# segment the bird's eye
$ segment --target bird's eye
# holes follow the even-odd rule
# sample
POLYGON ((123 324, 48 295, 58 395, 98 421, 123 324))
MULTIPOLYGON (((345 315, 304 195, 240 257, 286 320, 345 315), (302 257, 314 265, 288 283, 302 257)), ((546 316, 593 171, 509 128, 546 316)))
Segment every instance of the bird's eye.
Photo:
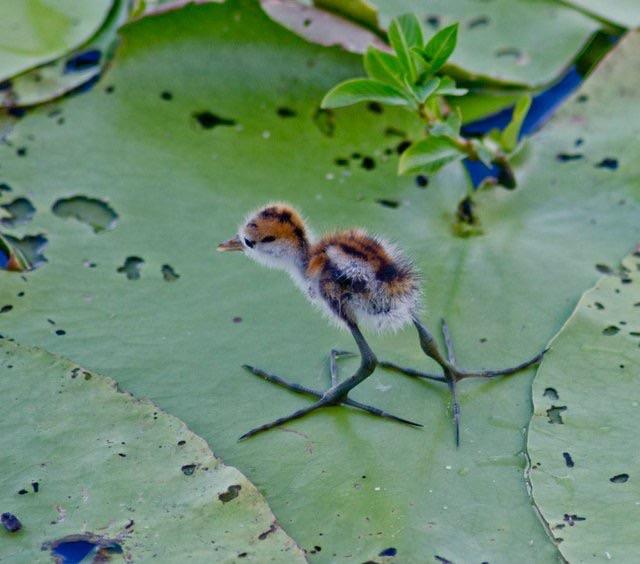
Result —
POLYGON ((248 248, 253 248, 255 244, 255 241, 253 241, 247 238, 244 238, 244 242, 248 248))
POLYGON ((263 243, 269 243, 275 241, 275 236, 266 236, 260 240, 263 243))

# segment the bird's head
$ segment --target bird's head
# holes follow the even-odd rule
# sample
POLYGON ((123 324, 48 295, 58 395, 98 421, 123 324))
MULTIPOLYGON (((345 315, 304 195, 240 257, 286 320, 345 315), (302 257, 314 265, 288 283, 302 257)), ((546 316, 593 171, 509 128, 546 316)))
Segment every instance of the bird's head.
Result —
POLYGON ((273 203, 265 206, 250 214, 240 227, 235 237, 218 245, 218 251, 242 251, 250 258, 266 266, 288 270, 299 267, 306 257, 309 245, 307 231, 304 221, 298 212, 288 204, 280 203, 273 203))

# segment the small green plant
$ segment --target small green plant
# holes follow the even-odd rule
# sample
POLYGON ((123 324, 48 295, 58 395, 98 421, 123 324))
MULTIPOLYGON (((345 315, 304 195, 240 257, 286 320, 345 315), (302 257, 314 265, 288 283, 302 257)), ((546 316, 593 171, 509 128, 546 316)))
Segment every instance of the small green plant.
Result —
POLYGON ((515 188, 515 177, 509 163, 509 156, 517 149, 520 130, 531 102, 529 95, 522 97, 515 106, 511 123, 502 131, 494 130, 482 138, 466 138, 461 135, 462 116, 459 109, 452 110, 445 100, 450 96, 464 96, 469 90, 457 86, 454 79, 443 74, 444 66, 454 50, 457 42, 458 22, 448 26, 435 33, 426 43, 420 21, 413 13, 394 18, 388 30, 388 38, 394 53, 389 53, 370 46, 364 57, 364 66, 369 78, 355 78, 340 83, 326 94, 322 102, 322 108, 337 108, 361 102, 374 102, 403 107, 416 114, 426 126, 425 137, 412 143, 401 155, 398 167, 400 175, 422 172, 433 174, 447 164, 467 158, 481 161, 488 166, 495 164, 501 169, 496 181, 508 188, 515 188))

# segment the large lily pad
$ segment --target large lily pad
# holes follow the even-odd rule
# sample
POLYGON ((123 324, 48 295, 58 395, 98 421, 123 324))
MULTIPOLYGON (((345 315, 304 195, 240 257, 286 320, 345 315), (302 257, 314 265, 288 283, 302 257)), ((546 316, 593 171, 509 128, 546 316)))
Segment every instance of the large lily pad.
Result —
POLYGON ((0 343, 0 392, 3 398, 3 415, 0 424, 1 473, 0 482, 0 506, 2 513, 10 513, 22 523, 22 530, 10 534, 0 528, 0 559, 4 562, 47 562, 73 548, 108 555, 120 554, 123 561, 144 561, 153 557, 161 561, 204 560, 214 557, 219 562, 234 561, 241 555, 254 562, 305 562, 303 553, 279 526, 263 498, 243 474, 214 456, 206 442, 188 429, 183 422, 159 410, 151 401, 140 401, 118 390, 114 381, 39 349, 21 347, 5 340, 0 343))
MULTIPOLYGON (((364 4, 373 6, 378 12, 379 27, 386 30, 394 16, 409 12, 417 12, 427 31, 432 32, 454 21, 459 21, 461 25, 458 37, 458 45, 449 63, 462 70, 466 78, 474 80, 488 79, 492 81, 515 83, 532 87, 549 83, 560 75, 587 43, 590 37, 600 26, 597 21, 554 0, 496 0, 489 2, 479 2, 475 0, 431 0, 427 2, 417 2, 413 0, 367 0, 364 4)), ((349 0, 331 0, 330 7, 356 19, 360 18, 362 2, 349 0)), ((318 4, 323 5, 325 0, 320 0, 318 4)))
POLYGON ((568 0, 568 4, 571 4, 589 13, 602 18, 615 24, 627 28, 635 28, 640 27, 640 5, 634 0, 617 0, 613 2, 605 0, 568 0))
POLYGON ((90 40, 56 60, 37 67, 13 78, 8 86, 0 91, 0 106, 9 107, 29 106, 49 101, 83 85, 98 76, 102 70, 110 60, 116 45, 118 28, 126 21, 130 8, 130 2, 126 0, 114 0, 112 8, 105 22, 90 40))
POLYGON ((82 0, 3 0, 2 13, 0 20, 0 82, 36 66, 58 58, 89 39, 98 30, 106 16, 114 0, 93 0, 89 2, 82 0))
MULTIPOLYGON (((360 57, 307 43, 269 20, 254 3, 192 6, 129 25, 113 66, 90 93, 58 103, 56 119, 49 117, 53 107, 33 111, 19 123, 2 150, 3 178, 18 196, 28 192, 38 212, 29 227, 47 232, 49 263, 22 279, 10 273, 3 274, 0 302, 15 306, 2 316, 3 333, 42 346, 116 378, 128 391, 149 397, 184 420, 261 489, 283 526, 317 560, 374 559, 389 547, 407 561, 438 556, 454 560, 503 562, 526 558, 552 562, 558 554, 532 510, 523 477, 524 428, 530 419, 530 371, 499 383, 466 382, 462 387, 463 443, 455 449, 446 390, 382 371, 358 388, 353 396, 425 423, 424 431, 412 429, 339 408, 328 409, 276 431, 238 444, 237 438, 251 427, 300 407, 307 400, 257 380, 239 367, 245 361, 318 388, 328 385, 326 355, 331 347, 354 348, 349 337, 328 326, 281 273, 263 270, 240 256, 215 255, 216 243, 232 234, 247 210, 268 200, 289 199, 302 208, 318 230, 357 223, 396 239, 416 260, 425 277, 427 320, 434 327, 442 314, 451 322, 460 361, 467 366, 509 365, 537 353, 557 331, 583 290, 596 281, 595 263, 617 261, 640 235, 638 169, 633 146, 640 117, 626 109, 637 102, 637 36, 622 43, 584 89, 588 103, 573 102, 522 157, 518 190, 482 192, 477 209, 485 235, 464 239, 453 236, 454 209, 469 187, 462 167, 449 167, 420 189, 412 177, 396 177, 398 130, 416 137, 411 115, 401 110, 355 107, 330 113, 318 112, 318 104, 329 87, 360 72, 360 57), (107 202, 119 217, 115 229, 95 234, 87 224, 48 212, 56 200, 80 194, 107 202), (572 150, 579 136, 584 137, 582 161, 559 162, 555 155, 572 150), (618 170, 594 167, 603 157, 618 157, 618 170), (180 277, 167 282, 161 270, 166 263, 180 277), (613 143, 604 132, 610 128, 620 133, 613 143), (28 148, 25 157, 13 153, 20 146, 28 148), (622 93, 616 85, 623 76, 627 86, 622 93)), ((377 355, 411 365, 428 367, 411 330, 392 336, 370 338, 377 355)), ((345 359, 340 368, 347 374, 357 362, 345 359)))
POLYGON ((532 465, 528 472, 535 503, 565 558, 570 562, 605 561, 632 562, 640 552, 640 541, 634 516, 640 502, 640 439, 634 425, 640 406, 640 251, 623 262, 623 270, 617 275, 608 275, 582 297, 574 313, 552 343, 552 349, 537 374, 533 386, 534 415, 529 429, 528 448, 532 465))

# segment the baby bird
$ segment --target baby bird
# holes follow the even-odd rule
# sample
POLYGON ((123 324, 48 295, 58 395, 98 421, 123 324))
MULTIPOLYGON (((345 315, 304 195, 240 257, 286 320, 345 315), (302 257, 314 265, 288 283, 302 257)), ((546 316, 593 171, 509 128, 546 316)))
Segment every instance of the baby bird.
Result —
POLYGON ((412 376, 446 383, 451 391, 456 444, 459 445, 460 408, 456 395, 456 382, 469 377, 489 378, 514 373, 539 361, 546 350, 518 366, 500 370, 468 371, 456 367, 451 339, 446 322, 442 325, 448 358, 442 356, 432 335, 418 317, 421 299, 419 277, 411 262, 393 245, 358 228, 327 234, 315 242, 300 214, 287 203, 273 203, 251 213, 242 224, 236 236, 218 246, 218 251, 241 251, 260 264, 287 272, 299 289, 333 321, 351 332, 360 352, 361 362, 355 374, 342 382, 338 381, 336 358, 350 353, 333 350, 330 355, 331 387, 323 392, 300 385, 248 365, 243 366, 255 375, 294 391, 315 397, 316 401, 290 415, 257 427, 242 435, 243 439, 301 417, 321 407, 342 404, 361 409, 374 415, 414 426, 422 425, 372 406, 358 402, 348 397, 349 392, 372 374, 378 365, 412 376), (360 330, 362 326, 378 331, 397 330, 409 324, 415 325, 422 350, 442 367, 443 375, 431 374, 385 362, 379 362, 360 330))

